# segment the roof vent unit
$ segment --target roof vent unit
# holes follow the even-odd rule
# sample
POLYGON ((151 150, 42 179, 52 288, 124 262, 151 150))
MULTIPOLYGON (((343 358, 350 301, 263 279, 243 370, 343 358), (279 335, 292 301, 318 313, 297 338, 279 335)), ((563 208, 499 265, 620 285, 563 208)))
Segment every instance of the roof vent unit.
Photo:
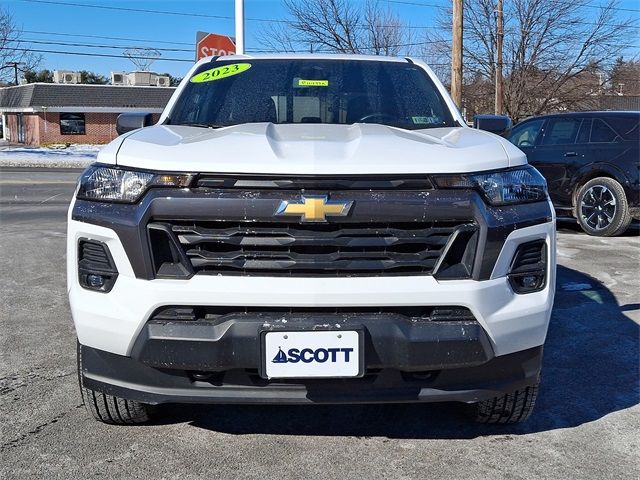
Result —
POLYGON ((170 77, 168 76, 157 76, 156 81, 156 85, 160 87, 169 87, 170 85, 170 77))
POLYGON ((158 75, 152 72, 140 71, 136 71, 127 74, 127 84, 134 86, 155 86, 158 75))
POLYGON ((71 84, 76 84, 80 83, 80 72, 55 70, 54 73, 54 83, 71 84))
POLYGON ((127 76, 126 72, 111 72, 111 84, 114 85, 126 85, 127 81, 127 76))

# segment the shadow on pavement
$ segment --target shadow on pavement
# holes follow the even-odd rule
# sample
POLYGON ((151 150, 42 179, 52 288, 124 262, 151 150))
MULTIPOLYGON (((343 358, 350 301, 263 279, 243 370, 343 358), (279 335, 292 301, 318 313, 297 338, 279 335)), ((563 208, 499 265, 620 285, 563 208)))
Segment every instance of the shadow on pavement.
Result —
POLYGON ((628 408, 638 403, 640 379, 638 365, 640 354, 638 325, 622 313, 640 308, 638 304, 619 306, 611 292, 594 279, 577 271, 560 266, 558 270, 558 290, 546 345, 541 388, 535 412, 525 424, 512 426, 482 426, 471 423, 461 414, 463 405, 456 404, 436 404, 268 406, 191 406, 175 405, 162 407, 162 423, 188 422, 196 427, 232 434, 262 434, 324 436, 376 436, 411 439, 430 438, 471 438, 484 435, 523 434, 576 426, 597 420, 608 414, 628 408), (579 284, 592 286, 585 290, 571 290, 579 284))

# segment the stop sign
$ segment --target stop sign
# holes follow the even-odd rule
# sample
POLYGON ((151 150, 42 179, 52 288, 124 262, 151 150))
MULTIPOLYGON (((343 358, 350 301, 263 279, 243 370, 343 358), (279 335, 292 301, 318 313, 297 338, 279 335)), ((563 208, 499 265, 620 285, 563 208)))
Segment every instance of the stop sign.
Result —
POLYGON ((235 54, 235 44, 231 38, 227 36, 210 33, 198 38, 196 45, 196 61, 208 56, 218 56, 231 55, 235 54))

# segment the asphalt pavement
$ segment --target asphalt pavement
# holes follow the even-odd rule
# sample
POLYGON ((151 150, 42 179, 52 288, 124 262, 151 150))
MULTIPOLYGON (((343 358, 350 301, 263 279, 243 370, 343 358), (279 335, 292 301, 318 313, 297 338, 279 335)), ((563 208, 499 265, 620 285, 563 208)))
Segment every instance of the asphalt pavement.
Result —
POLYGON ((532 478, 555 479, 576 478, 615 479, 640 477, 640 373, 640 243, 637 225, 627 236, 606 239, 586 236, 570 222, 561 224, 558 237, 558 289, 546 347, 542 383, 536 411, 526 424, 504 427, 485 427, 468 423, 456 404, 333 406, 164 406, 160 421, 148 426, 108 426, 95 422, 82 407, 76 378, 75 337, 66 296, 64 260, 66 211, 79 170, 0 169, 0 478, 181 478, 254 478, 258 479, 329 478, 528 479, 532 478))

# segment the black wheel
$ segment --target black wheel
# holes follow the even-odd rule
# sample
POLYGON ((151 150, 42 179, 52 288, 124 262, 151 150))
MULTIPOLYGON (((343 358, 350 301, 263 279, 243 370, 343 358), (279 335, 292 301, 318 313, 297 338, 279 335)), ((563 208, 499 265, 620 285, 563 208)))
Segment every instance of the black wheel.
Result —
POLYGON ((150 419, 149 412, 150 406, 134 401, 124 399, 93 390, 88 388, 83 385, 81 372, 82 362, 80 345, 78 342, 77 349, 78 379, 83 402, 86 408, 96 420, 109 424, 123 425, 140 424, 146 422, 150 419))
POLYGON ((599 236, 616 236, 625 232, 629 225, 632 218, 629 212, 628 204, 624 190, 616 180, 605 177, 598 177, 587 182, 577 191, 575 214, 582 229, 590 235, 599 236))
POLYGON ((479 423, 490 424, 513 424, 522 422, 528 419, 533 410, 538 392, 538 384, 515 391, 512 393, 479 402, 473 405, 472 413, 475 421, 479 423))

